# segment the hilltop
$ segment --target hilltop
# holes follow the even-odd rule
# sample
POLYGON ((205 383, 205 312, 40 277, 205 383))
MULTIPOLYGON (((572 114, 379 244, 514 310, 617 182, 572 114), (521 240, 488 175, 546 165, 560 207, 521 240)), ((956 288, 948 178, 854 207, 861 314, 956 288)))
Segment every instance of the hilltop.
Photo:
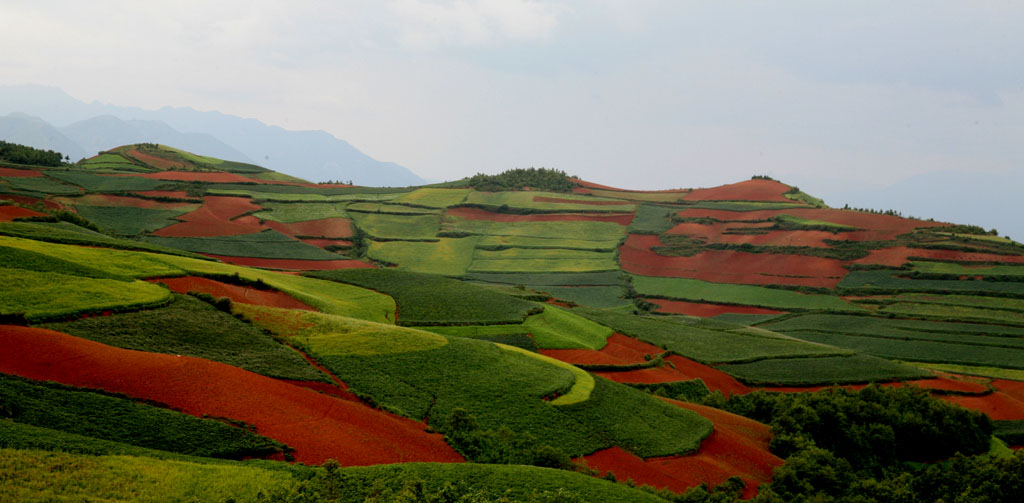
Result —
POLYGON ((1004 474, 987 490, 993 501, 1011 501, 1024 470, 1024 455, 1010 451, 1024 445, 1024 246, 981 227, 905 217, 892 210, 836 208, 794 186, 763 176, 718 187, 635 192, 596 184, 551 169, 516 170, 420 187, 371 187, 310 182, 253 164, 202 156, 163 144, 124 145, 72 164, 59 154, 6 144, 0 150, 0 345, 0 446, 9 462, 0 468, 14 495, 43 500, 55 494, 116 498, 144 495, 172 499, 197 486, 201 499, 367 501, 710 501, 861 497, 882 502, 897 491, 928 501, 975 489, 993 473, 1004 474), (45 489, 32 486, 55 466, 74 466, 45 489), (129 488, 107 483, 107 477, 129 477, 129 488), (924 469, 908 463, 943 461, 924 469))

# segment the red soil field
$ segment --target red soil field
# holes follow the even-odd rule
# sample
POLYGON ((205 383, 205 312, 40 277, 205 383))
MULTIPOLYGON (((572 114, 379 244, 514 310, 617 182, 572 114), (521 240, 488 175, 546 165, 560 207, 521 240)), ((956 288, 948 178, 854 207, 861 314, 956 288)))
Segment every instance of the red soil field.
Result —
POLYGON ((206 278, 190 276, 173 278, 154 278, 147 281, 166 284, 172 290, 182 294, 192 291, 207 293, 215 297, 226 297, 236 302, 281 308, 316 311, 316 309, 282 292, 274 290, 262 290, 250 287, 229 284, 206 278))
POLYGON ((46 214, 18 206, 8 205, 2 205, 0 208, 0 222, 8 222, 12 221, 16 218, 40 216, 46 216, 46 214))
POLYGON ((135 149, 133 149, 123 153, 151 167, 164 171, 185 168, 185 163, 178 161, 173 161, 149 154, 143 153, 135 149))
POLYGON ((656 254, 651 248, 662 245, 658 236, 631 234, 620 248, 620 263, 626 272, 649 276, 689 278, 720 283, 749 284, 757 285, 776 284, 834 288, 848 272, 838 260, 819 257, 762 253, 758 254, 726 250, 705 250, 691 257, 669 257, 656 254))
POLYGON ((256 221, 239 222, 231 219, 240 215, 262 209, 247 198, 226 196, 207 196, 203 198, 204 204, 198 209, 177 218, 183 222, 157 230, 153 235, 168 237, 206 237, 255 233, 266 229, 256 221))
POLYGON ((1003 392, 997 391, 984 396, 964 396, 946 395, 937 397, 964 407, 986 413, 994 420, 1024 420, 1024 401, 1003 392))
POLYGON ((447 214, 453 216, 474 220, 484 220, 498 222, 518 222, 529 221, 533 222, 550 221, 585 221, 608 222, 616 223, 625 226, 630 224, 633 219, 633 213, 610 214, 566 213, 536 214, 517 215, 492 212, 477 208, 462 207, 448 209, 447 214))
POLYGON ((573 364, 599 364, 628 365, 647 361, 643 356, 660 354, 665 352, 660 348, 617 333, 607 339, 605 347, 600 350, 570 349, 541 349, 537 352, 573 364))
POLYGON ((771 227, 773 223, 753 223, 719 222, 708 225, 688 222, 678 224, 667 232, 671 234, 684 235, 695 238, 702 238, 708 243, 749 244, 756 245, 791 246, 803 246, 824 247, 828 246, 823 240, 840 238, 839 235, 824 231, 772 230, 759 234, 734 234, 726 233, 727 230, 766 228, 771 227))
POLYGON ((255 426, 259 433, 294 447, 296 461, 315 465, 333 457, 344 465, 364 465, 415 461, 438 462, 463 461, 443 440, 441 435, 425 433, 425 425, 352 402, 336 398, 227 365, 198 358, 125 350, 47 330, 4 325, 0 330, 0 371, 36 380, 48 380, 76 386, 101 389, 166 404, 178 410, 197 416, 207 415, 244 421, 255 426))
POLYGON ((628 190, 620 188, 603 185, 592 182, 577 179, 575 182, 584 188, 610 190, 624 192, 649 193, 666 193, 689 192, 689 189, 678 189, 656 190, 649 191, 647 190, 628 190))
POLYGON ((185 199, 195 199, 190 196, 184 191, 168 191, 152 190, 150 191, 139 191, 135 193, 143 196, 156 197, 163 197, 185 199))
MULTIPOLYGON (((979 379, 951 374, 937 373, 937 377, 933 379, 924 379, 911 381, 880 383, 882 387, 899 387, 913 384, 926 390, 947 391, 981 394, 988 393, 989 389, 985 384, 988 379, 979 379)), ((830 388, 832 386, 812 386, 808 387, 761 387, 756 389, 768 391, 791 392, 812 392, 830 388)), ((865 384, 857 384, 855 385, 841 385, 842 389, 859 390, 869 386, 865 384)))
POLYGON ((1001 392, 1018 400, 1024 401, 1024 382, 1020 381, 997 379, 990 381, 992 385, 1001 392))
POLYGON ((744 220, 767 220, 782 214, 813 220, 829 222, 856 228, 862 230, 832 234, 831 239, 843 240, 847 239, 859 241, 868 240, 894 240, 898 235, 910 232, 919 227, 932 227, 949 225, 944 223, 919 220, 881 214, 866 213, 849 210, 814 208, 800 208, 780 210, 763 210, 743 212, 694 208, 680 211, 679 215, 683 217, 708 217, 723 221, 744 220))
POLYGON ((768 426, 729 413, 698 405, 666 400, 670 403, 692 410, 711 420, 716 430, 703 442, 697 454, 685 456, 671 456, 644 460, 618 447, 609 448, 583 458, 589 466, 603 472, 611 471, 619 480, 632 479, 639 484, 646 484, 661 488, 666 487, 678 493, 704 483, 712 486, 722 483, 731 476, 739 475, 747 484, 742 497, 749 498, 756 494, 758 485, 770 481, 772 470, 784 462, 769 452, 767 447, 771 437, 768 426))
POLYGON ((876 250, 872 250, 868 256, 854 261, 854 263, 887 265, 888 266, 899 266, 910 261, 909 257, 920 257, 938 260, 972 262, 991 262, 1024 263, 1024 256, 1001 255, 982 253, 965 252, 956 250, 924 249, 901 247, 894 247, 876 250))
POLYGON ((37 170, 21 169, 4 167, 0 167, 0 177, 41 177, 42 173, 37 170))
POLYGON ((169 209, 175 209, 190 206, 195 206, 196 203, 180 202, 164 202, 136 197, 101 194, 89 194, 69 201, 78 204, 82 204, 100 206, 124 206, 142 208, 169 209))
POLYGON ((277 379, 283 382, 308 389, 340 399, 356 402, 361 402, 356 395, 345 388, 321 382, 313 381, 304 381, 284 379, 277 379))
POLYGON ((268 259, 245 257, 236 257, 208 254, 202 254, 208 257, 216 258, 226 263, 237 265, 270 269, 278 269, 303 271, 363 268, 374 268, 377 266, 358 260, 303 260, 281 259, 268 259))
POLYGON ((627 201, 591 201, 575 199, 560 198, 545 196, 533 196, 533 202, 563 203, 561 204, 579 204, 595 206, 608 206, 631 205, 635 203, 627 201))
POLYGON ((695 189, 682 199, 689 201, 726 200, 794 202, 783 195, 790 187, 774 180, 753 179, 745 181, 712 188, 700 189, 695 189))
MULTIPOLYGON (((322 219, 291 223, 283 223, 264 219, 263 225, 290 236, 302 236, 332 238, 340 238, 351 237, 353 233, 350 220, 342 218, 322 219)), ((259 220, 253 216, 247 216, 235 220, 239 223, 254 223, 259 226, 259 220)))
POLYGON ((135 176, 153 179, 176 181, 194 181, 214 183, 265 183, 262 181, 232 173, 222 172, 201 172, 179 171, 164 171, 162 172, 154 173, 123 175, 124 176, 135 176))
POLYGON ((14 202, 19 204, 26 205, 41 204, 48 209, 60 209, 64 206, 56 202, 44 199, 40 199, 28 196, 12 194, 0 194, 0 200, 5 200, 14 202))
POLYGON ((750 314, 781 314, 785 312, 769 309, 747 306, 736 306, 691 302, 660 299, 644 299, 659 306, 658 312, 705 317, 713 317, 718 315, 727 313, 750 314))
POLYGON ((330 246, 351 247, 353 243, 351 241, 338 239, 310 239, 299 239, 303 242, 317 247, 326 248, 330 246))

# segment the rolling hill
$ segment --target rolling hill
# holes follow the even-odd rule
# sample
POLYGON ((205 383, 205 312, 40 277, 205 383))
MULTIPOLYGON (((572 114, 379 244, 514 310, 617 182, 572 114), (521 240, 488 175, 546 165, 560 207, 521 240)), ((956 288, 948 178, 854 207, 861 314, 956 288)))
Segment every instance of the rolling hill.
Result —
POLYGON ((892 490, 944 480, 949 494, 979 482, 988 469, 1008 474, 989 494, 1007 494, 1023 478, 1024 456, 1007 449, 1024 443, 1024 246, 977 227, 903 217, 890 212, 830 208, 813 196, 766 176, 712 188, 641 192, 601 186, 551 170, 518 170, 426 186, 391 188, 312 183, 253 164, 202 156, 164 144, 127 144, 73 164, 49 162, 47 153, 6 143, 0 150, 0 447, 0 489, 26 502, 54 497, 307 501, 730 501, 746 497, 768 502, 859 493, 880 502, 892 490), (968 455, 924 469, 908 464, 948 459, 958 453, 968 455), (37 483, 57 466, 69 467, 44 487, 37 483), (159 435, 138 435, 150 423, 164 425, 159 435))

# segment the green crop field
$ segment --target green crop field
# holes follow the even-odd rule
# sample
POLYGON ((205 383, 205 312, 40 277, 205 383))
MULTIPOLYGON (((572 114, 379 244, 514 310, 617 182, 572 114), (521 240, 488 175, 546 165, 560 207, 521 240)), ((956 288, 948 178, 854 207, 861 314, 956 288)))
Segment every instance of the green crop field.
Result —
POLYGON ((203 257, 185 251, 156 245, 143 242, 111 237, 67 222, 0 222, 0 235, 49 242, 129 250, 140 250, 199 258, 203 257))
MULTIPOLYGON (((85 265, 61 259, 26 249, 8 246, 0 246, 0 262, 5 268, 18 269, 41 272, 53 272, 73 276, 104 279, 129 280, 130 278, 98 269, 85 265)), ((0 242, 12 243, 1 238, 0 242)))
POLYGON ((500 250, 510 248, 562 249, 571 250, 614 252, 620 246, 620 240, 592 241, 594 240, 583 241, 571 239, 547 238, 516 236, 486 235, 488 236, 481 236, 477 246, 481 249, 494 250, 500 250))
POLYGON ((357 226, 373 238, 392 240, 436 240, 439 227, 439 215, 410 216, 406 215, 371 214, 351 212, 349 214, 357 226))
POLYGON ((587 221, 519 222, 495 222, 484 220, 472 220, 447 216, 442 223, 442 231, 446 233, 544 238, 562 239, 577 241, 576 247, 590 246, 591 241, 600 242, 602 246, 609 241, 620 241, 626 237, 625 227, 616 223, 587 221))
POLYGON ((926 362, 901 361, 901 363, 921 368, 961 374, 1011 380, 1024 381, 1024 370, 1010 369, 995 367, 989 367, 969 365, 932 363, 926 362))
POLYGON ((913 367, 866 355, 851 355, 853 356, 789 359, 769 359, 746 363, 721 365, 717 368, 748 384, 756 385, 805 386, 864 383, 876 381, 922 379, 934 377, 931 372, 913 367))
POLYGON ((635 211, 635 205, 629 202, 620 200, 574 194, 525 191, 487 192, 474 191, 465 198, 465 204, 486 207, 490 209, 511 208, 544 212, 623 212, 627 213, 635 211), (545 197, 567 202, 558 202, 544 201, 545 197), (593 204, 602 202, 607 204, 593 204))
POLYGON ((522 325, 529 330, 539 347, 550 349, 601 349, 606 345, 608 337, 612 336, 612 330, 606 327, 566 310, 550 305, 545 305, 543 313, 528 318, 522 325))
POLYGON ((1024 369, 1024 348, 1017 344, 1013 347, 972 344, 927 340, 902 340, 863 335, 851 335, 834 333, 792 332, 792 335, 804 340, 846 348, 860 352, 890 359, 901 360, 1010 368, 1019 370, 1024 369))
MULTIPOLYGON (((47 177, 12 177, 3 179, 4 184, 7 188, 6 192, 37 194, 58 195, 74 195, 81 194, 81 189, 73 185, 64 184, 47 177)), ((56 172, 48 171, 48 175, 56 172)))
POLYGON ((346 210, 351 212, 383 214, 396 215, 439 215, 442 210, 433 208, 425 208, 398 204, 371 202, 353 202, 346 205, 346 210))
POLYGON ((40 383, 0 374, 0 403, 4 404, 7 417, 15 422, 138 446, 195 456, 240 459, 244 457, 261 457, 284 451, 285 447, 279 443, 246 430, 212 420, 198 418, 178 412, 91 391, 47 383, 40 383))
POLYGON ((1017 299, 998 297, 989 297, 974 295, 941 295, 908 293, 890 297, 886 302, 906 302, 958 306, 973 307, 1011 311, 1024 312, 1024 299, 1017 299))
POLYGON ((614 253, 576 250, 511 248, 497 251, 476 249, 468 271, 472 273, 491 272, 572 272, 613 271, 618 269, 614 253))
POLYGON ((405 193, 393 200, 394 203, 433 208, 445 208, 461 204, 472 191, 471 189, 419 188, 412 192, 405 193))
POLYGON ((80 215, 97 224, 101 229, 116 234, 127 236, 133 236, 153 231, 177 223, 174 218, 190 211, 190 209, 171 210, 163 209, 140 208, 128 206, 106 206, 76 205, 76 209, 80 215))
POLYGON ((923 262, 912 262, 913 271, 929 274, 956 275, 957 276, 995 276, 1024 277, 1024 265, 997 265, 971 266, 955 263, 943 262, 921 261, 923 262))
POLYGON ((671 218, 676 209, 650 204, 643 204, 638 206, 633 220, 628 229, 631 234, 660 234, 669 230, 675 225, 671 218))
POLYGON ((258 218, 285 223, 290 223, 331 218, 347 218, 343 205, 335 203, 293 203, 268 202, 261 204, 263 210, 252 215, 258 218))
POLYGON ((79 165, 81 168, 94 170, 95 169, 108 169, 112 168, 133 171, 153 171, 143 167, 137 163, 131 161, 119 154, 115 153, 104 153, 92 158, 86 160, 79 165))
POLYGON ((741 332, 742 327, 719 322, 719 329, 705 321, 700 323, 684 318, 642 316, 590 309, 575 309, 574 312, 619 332, 703 363, 745 362, 768 358, 796 358, 829 355, 840 355, 851 354, 849 350, 818 344, 813 344, 770 332, 741 332))
POLYGON ((802 331, 860 333, 901 339, 909 337, 927 338, 931 337, 948 336, 958 337, 960 341, 966 341, 975 336, 991 336, 999 338, 1007 338, 1024 337, 1024 329, 997 325, 953 323, 949 322, 891 319, 875 317, 828 314, 801 314, 767 322, 759 326, 778 332, 787 333, 802 331))
POLYGON ((573 376, 573 384, 571 388, 563 394, 551 400, 550 404, 556 406, 562 406, 571 405, 583 402, 590 399, 596 385, 593 376, 587 372, 581 369, 563 361, 513 346, 501 345, 502 349, 515 353, 524 355, 569 371, 573 376))
POLYGON ((496 283, 513 285, 538 286, 617 286, 622 284, 622 274, 617 271, 608 271, 606 272, 582 273, 474 273, 466 276, 467 280, 489 283, 496 283))
POLYGON ((160 309, 87 318, 66 322, 46 324, 42 327, 118 347, 143 351, 185 355, 217 361, 269 376, 296 380, 327 381, 325 376, 306 362, 300 355, 257 329, 193 297, 174 294, 174 302, 160 309))
POLYGON ((163 237, 149 236, 146 241, 159 245, 199 253, 228 256, 274 259, 329 260, 345 259, 345 257, 325 251, 321 248, 307 244, 274 230, 270 229, 251 234, 209 237, 163 237))
POLYGON ((371 259, 391 264, 396 264, 403 269, 416 272, 437 274, 448 276, 462 276, 471 264, 475 246, 479 238, 475 236, 461 238, 441 238, 437 241, 431 242, 379 241, 371 241, 366 255, 371 259))
POLYGON ((975 292, 980 294, 999 295, 1017 297, 1024 297, 1024 282, 1010 282, 969 280, 915 279, 899 277, 905 271, 887 270, 871 270, 867 271, 854 271, 847 275, 838 285, 838 290, 850 293, 914 292, 965 293, 975 292))
POLYGON ((522 323, 530 312, 538 308, 534 304, 471 284, 434 275, 383 269, 361 269, 315 272, 305 274, 317 278, 353 284, 387 294, 394 298, 399 311, 398 325, 438 325, 522 323))
POLYGON ((171 299, 169 291, 156 285, 139 281, 125 281, 79 277, 52 272, 40 272, 5 268, 0 270, 0 291, 5 292, 0 298, 0 315, 23 314, 27 320, 36 322, 81 314, 109 310, 117 311, 152 307, 167 303, 171 299))
POLYGON ((861 309, 844 301, 838 297, 818 294, 804 294, 786 290, 744 285, 720 284, 685 278, 661 278, 641 276, 633 276, 634 287, 641 296, 681 300, 755 306, 787 310, 863 311, 861 309))
MULTIPOLYGON (((165 258, 160 255, 124 250, 110 250, 44 242, 27 239, 2 236, 0 240, 0 245, 43 255, 48 258, 69 262, 88 269, 101 271, 113 278, 141 278, 159 276, 179 275, 183 273, 182 269, 170 265, 161 259, 165 258)), ((76 274, 72 269, 55 271, 76 274)), ((43 271, 49 269, 37 269, 43 271)))
POLYGON ((900 302, 887 305, 878 310, 882 313, 891 313, 897 315, 919 317, 929 319, 952 319, 962 321, 971 321, 995 323, 1003 323, 1024 326, 1024 312, 953 305, 932 303, 904 303, 900 302))
MULTIPOLYGON (((49 175, 67 183, 79 186, 91 193, 138 191, 155 190, 164 185, 173 185, 173 182, 152 179, 135 176, 108 176, 85 171, 50 171, 49 175)), ((76 189, 75 193, 80 193, 76 189)))
POLYGON ((809 229, 826 230, 833 232, 853 231, 858 229, 853 227, 826 221, 803 218, 785 214, 780 214, 774 218, 778 226, 784 229, 809 229))
POLYGON ((600 189, 589 189, 594 196, 613 199, 620 199, 653 203, 679 203, 689 192, 649 192, 627 191, 620 191, 600 189))
POLYGON ((544 291, 558 299, 589 307, 602 308, 614 308, 633 304, 630 300, 623 298, 623 286, 572 286, 568 287, 556 286, 542 286, 533 289, 544 291))

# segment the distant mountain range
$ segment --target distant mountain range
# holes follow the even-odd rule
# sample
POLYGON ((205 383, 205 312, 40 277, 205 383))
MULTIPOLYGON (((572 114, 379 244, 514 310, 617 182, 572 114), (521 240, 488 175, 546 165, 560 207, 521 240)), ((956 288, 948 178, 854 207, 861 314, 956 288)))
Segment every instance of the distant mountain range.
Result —
POLYGON ((214 112, 203 112, 188 108, 165 107, 157 110, 82 102, 53 87, 35 86, 0 86, 0 116, 0 139, 65 153, 75 160, 124 144, 151 142, 173 145, 199 154, 255 164, 312 181, 350 180, 359 185, 382 186, 402 186, 424 184, 425 180, 398 164, 375 160, 346 142, 323 131, 290 131, 255 120, 214 112))

